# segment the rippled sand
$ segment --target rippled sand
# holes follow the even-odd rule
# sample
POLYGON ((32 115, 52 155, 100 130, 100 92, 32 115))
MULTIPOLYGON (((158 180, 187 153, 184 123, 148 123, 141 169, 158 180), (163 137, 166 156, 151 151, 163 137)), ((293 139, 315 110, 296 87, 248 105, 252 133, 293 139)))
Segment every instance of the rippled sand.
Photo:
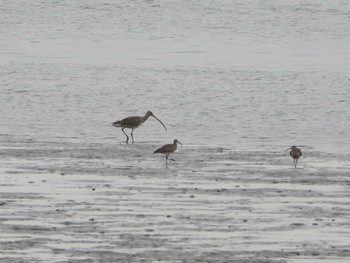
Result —
POLYGON ((136 143, 132 145, 119 144, 30 141, 22 141, 3 143, 0 150, 0 206, 1 210, 0 223, 0 257, 3 262, 134 262, 138 261, 193 262, 350 262, 350 229, 349 154, 327 154, 305 151, 296 170, 292 161, 286 152, 235 151, 231 149, 208 147, 197 145, 183 145, 173 157, 176 161, 166 165, 162 156, 152 154, 160 144, 156 142, 136 143))

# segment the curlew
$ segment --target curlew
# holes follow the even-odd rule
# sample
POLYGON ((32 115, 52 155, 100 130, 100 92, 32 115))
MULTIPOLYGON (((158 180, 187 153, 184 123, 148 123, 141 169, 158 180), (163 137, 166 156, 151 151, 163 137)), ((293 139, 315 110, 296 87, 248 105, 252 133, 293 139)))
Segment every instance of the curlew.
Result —
POLYGON ((166 132, 167 130, 167 129, 163 123, 150 111, 146 111, 148 112, 144 115, 146 116, 133 116, 125 118, 119 121, 114 122, 113 125, 115 127, 121 127, 122 132, 126 135, 127 139, 126 138, 126 143, 128 143, 129 139, 129 137, 124 131, 125 128, 128 128, 132 130, 131 132, 132 142, 134 143, 133 131, 146 121, 150 116, 154 117, 157 120, 162 124, 165 129, 166 132))
MULTIPOLYGON (((174 144, 166 144, 164 145, 160 148, 155 151, 154 154, 159 153, 165 154, 166 156, 166 164, 169 156, 169 155, 175 152, 177 148, 177 143, 181 144, 182 145, 176 138, 173 143, 174 144)), ((176 160, 172 159, 170 159, 174 161, 176 160)))
POLYGON ((290 155, 293 159, 295 168, 296 168, 298 160, 302 154, 301 150, 295 146, 293 146, 285 150, 286 151, 290 149, 291 149, 290 154, 290 155))

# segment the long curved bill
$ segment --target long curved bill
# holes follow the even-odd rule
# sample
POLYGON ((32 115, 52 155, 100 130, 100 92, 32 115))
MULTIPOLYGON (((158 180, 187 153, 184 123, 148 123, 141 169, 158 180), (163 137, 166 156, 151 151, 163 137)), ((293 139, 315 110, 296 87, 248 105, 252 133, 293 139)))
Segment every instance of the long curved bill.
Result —
POLYGON ((152 116, 162 124, 165 129, 166 132, 167 130, 167 128, 165 126, 156 116, 152 115, 152 116))
POLYGON ((179 144, 183 145, 181 142, 177 141, 179 144))
POLYGON ((292 149, 292 147, 290 147, 285 150, 286 151, 292 149))

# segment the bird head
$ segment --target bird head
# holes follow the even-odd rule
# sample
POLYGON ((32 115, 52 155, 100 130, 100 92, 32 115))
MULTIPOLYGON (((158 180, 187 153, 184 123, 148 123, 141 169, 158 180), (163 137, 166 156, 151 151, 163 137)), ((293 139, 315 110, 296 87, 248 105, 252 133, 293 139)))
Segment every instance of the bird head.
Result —
POLYGON ((154 116, 152 112, 151 111, 147 111, 146 114, 146 116, 150 117, 148 116, 154 116))
POLYGON ((183 144, 176 139, 174 139, 174 144, 176 145, 178 143, 182 145, 183 144))
POLYGON ((295 146, 296 145, 292 146, 286 149, 285 151, 292 149, 298 148, 295 146))

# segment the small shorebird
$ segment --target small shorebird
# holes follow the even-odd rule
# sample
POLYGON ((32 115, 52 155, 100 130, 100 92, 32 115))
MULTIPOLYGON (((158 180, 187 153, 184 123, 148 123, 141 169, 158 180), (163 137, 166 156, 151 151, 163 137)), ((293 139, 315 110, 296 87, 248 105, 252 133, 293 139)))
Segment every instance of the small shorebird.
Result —
MULTIPOLYGON (((160 148, 155 151, 154 154, 159 153, 165 154, 166 156, 166 164, 169 156, 169 155, 175 152, 177 148, 177 143, 181 144, 182 145, 176 138, 173 143, 174 144, 166 144, 164 145, 160 148)), ((176 160, 172 159, 170 159, 174 161, 176 160)))
POLYGON ((126 143, 128 143, 129 139, 129 137, 124 131, 125 128, 128 128, 132 130, 131 132, 132 142, 134 143, 133 133, 134 129, 138 128, 141 124, 142 124, 151 116, 153 117, 161 123, 165 129, 166 132, 167 130, 165 126, 151 111, 146 111, 148 112, 144 115, 146 116, 133 116, 125 118, 119 121, 114 122, 113 125, 115 127, 121 127, 122 132, 126 135, 127 138, 126 143))
POLYGON ((298 160, 302 154, 301 150, 295 146, 293 146, 285 150, 286 151, 291 149, 290 154, 290 155, 293 159, 295 168, 296 168, 298 160))

